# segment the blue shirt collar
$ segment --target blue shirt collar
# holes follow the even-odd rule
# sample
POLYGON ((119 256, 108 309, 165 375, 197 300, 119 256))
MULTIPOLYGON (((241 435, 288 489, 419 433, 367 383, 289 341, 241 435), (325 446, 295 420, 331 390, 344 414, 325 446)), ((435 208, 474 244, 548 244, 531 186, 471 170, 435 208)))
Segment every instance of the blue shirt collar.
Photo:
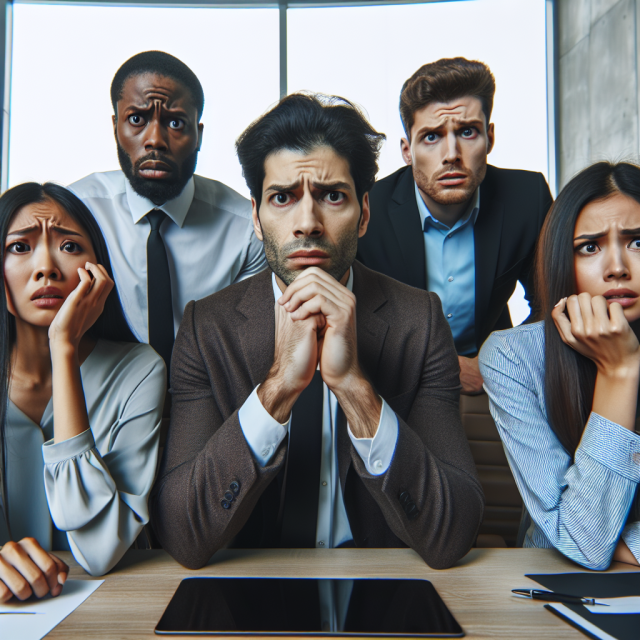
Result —
POLYGON ((475 225, 480 205, 480 188, 478 187, 472 197, 468 207, 463 216, 450 228, 432 216, 420 193, 417 185, 414 180, 414 185, 417 204, 421 220, 421 227, 424 229, 426 219, 429 219, 429 224, 438 229, 446 232, 460 228, 469 223, 475 225))

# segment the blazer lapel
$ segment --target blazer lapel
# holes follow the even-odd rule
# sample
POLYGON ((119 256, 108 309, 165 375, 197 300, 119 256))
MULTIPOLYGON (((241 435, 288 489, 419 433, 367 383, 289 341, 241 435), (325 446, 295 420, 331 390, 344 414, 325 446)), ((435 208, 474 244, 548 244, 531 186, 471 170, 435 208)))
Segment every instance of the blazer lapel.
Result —
POLYGON ((273 362, 275 343, 275 318, 274 307, 275 303, 273 291, 271 270, 266 269, 252 278, 244 295, 236 307, 237 311, 244 317, 245 321, 238 322, 238 338, 251 379, 254 387, 263 381, 273 362))
MULTIPOLYGON (((375 314, 388 302, 381 285, 378 277, 371 277, 372 272, 356 261, 353 265, 354 274, 353 291, 356 301, 358 356, 360 364, 364 372, 372 381, 376 379, 384 343, 389 327, 388 323, 375 314)), ((347 432, 347 422, 345 414, 340 407, 337 421, 338 431, 338 456, 339 472, 342 490, 344 495, 346 478, 351 462, 351 442, 347 432)))
POLYGON ((495 199, 493 186, 490 180, 485 179, 480 188, 480 210, 474 228, 475 274, 475 323, 476 345, 479 349, 479 336, 482 331, 482 319, 486 316, 497 268, 503 223, 503 204, 495 199))
POLYGON ((420 224, 420 216, 416 200, 413 176, 411 167, 407 167, 403 175, 400 179, 389 204, 388 214, 399 245, 401 258, 405 264, 407 272, 406 283, 419 288, 426 289, 426 263, 423 231, 420 224))

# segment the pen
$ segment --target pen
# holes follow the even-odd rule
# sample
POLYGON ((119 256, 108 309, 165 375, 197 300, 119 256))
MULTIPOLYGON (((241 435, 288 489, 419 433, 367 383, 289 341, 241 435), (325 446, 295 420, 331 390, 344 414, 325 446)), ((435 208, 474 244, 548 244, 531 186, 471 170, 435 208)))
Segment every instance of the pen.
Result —
POLYGON ((589 598, 557 593, 550 591, 531 589, 513 589, 511 592, 518 596, 552 602, 560 602, 568 604, 597 605, 610 606, 604 603, 596 602, 594 598, 589 598))
POLYGON ((0 612, 0 615, 22 615, 33 614, 37 614, 37 612, 19 611, 2 611, 4 612, 0 612))

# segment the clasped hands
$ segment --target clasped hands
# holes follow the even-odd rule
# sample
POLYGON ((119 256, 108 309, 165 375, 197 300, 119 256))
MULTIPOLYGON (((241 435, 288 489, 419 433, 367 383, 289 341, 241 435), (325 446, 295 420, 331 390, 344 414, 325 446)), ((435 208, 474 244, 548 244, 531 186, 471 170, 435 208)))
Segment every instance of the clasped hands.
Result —
POLYGON ((382 406, 381 400, 361 370, 358 362, 356 328, 356 299, 352 292, 319 267, 309 267, 300 273, 275 303, 275 343, 274 362, 265 380, 257 391, 262 404, 274 419, 282 423, 288 420, 295 401, 311 381, 318 365, 324 382, 336 396, 346 416, 353 435, 358 438, 373 437, 376 433, 382 406))

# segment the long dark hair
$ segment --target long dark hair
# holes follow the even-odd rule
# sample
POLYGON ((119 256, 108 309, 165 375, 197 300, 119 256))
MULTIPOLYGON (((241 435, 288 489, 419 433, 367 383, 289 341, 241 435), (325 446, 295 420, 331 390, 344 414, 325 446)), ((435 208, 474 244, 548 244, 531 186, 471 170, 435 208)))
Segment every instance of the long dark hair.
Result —
POLYGON ((536 258, 536 275, 539 312, 545 323, 545 388, 547 413, 551 427, 563 446, 572 457, 579 443, 592 406, 596 375, 596 367, 593 361, 577 352, 562 341, 551 315, 551 311, 560 299, 577 293, 575 281, 573 238, 577 218, 587 204, 619 193, 630 197, 640 203, 640 167, 626 162, 617 163, 599 162, 584 169, 564 187, 551 209, 542 228, 536 258))
MULTIPOLYGON (((16 186, 6 191, 0 198, 0 265, 2 265, 2 281, 4 290, 4 273, 5 243, 10 223, 15 214, 23 207, 32 204, 53 201, 61 207, 87 232, 99 264, 103 265, 113 280, 113 275, 106 245, 100 228, 89 210, 80 199, 64 187, 51 183, 40 184, 31 182, 16 186)), ((0 496, 6 523, 9 530, 5 475, 6 461, 5 430, 5 422, 8 405, 11 373, 10 364, 12 349, 16 339, 16 326, 14 317, 8 311, 5 292, 0 293, 0 496)), ((96 322, 87 332, 92 338, 116 341, 137 342, 126 321, 117 291, 115 286, 106 300, 103 312, 96 322)))

